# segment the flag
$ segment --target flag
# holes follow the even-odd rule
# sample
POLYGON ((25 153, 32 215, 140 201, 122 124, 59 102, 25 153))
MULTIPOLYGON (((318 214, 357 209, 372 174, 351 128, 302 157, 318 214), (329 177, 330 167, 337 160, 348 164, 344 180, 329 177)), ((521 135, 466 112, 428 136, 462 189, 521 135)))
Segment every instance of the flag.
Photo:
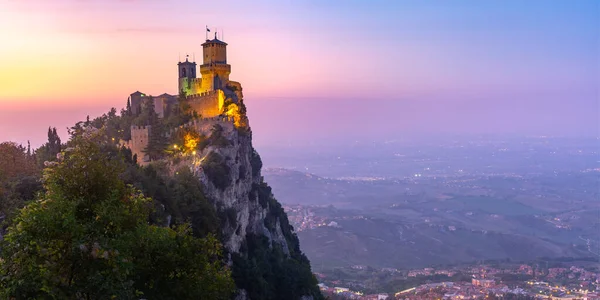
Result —
POLYGON ((210 29, 208 27, 206 28, 207 32, 210 32, 210 29))

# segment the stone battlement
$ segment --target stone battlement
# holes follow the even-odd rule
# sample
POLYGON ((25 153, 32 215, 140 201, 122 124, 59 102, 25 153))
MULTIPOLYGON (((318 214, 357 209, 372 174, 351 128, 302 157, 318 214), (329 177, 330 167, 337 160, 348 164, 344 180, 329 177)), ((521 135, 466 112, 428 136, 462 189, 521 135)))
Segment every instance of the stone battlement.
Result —
POLYGON ((194 111, 198 112, 202 118, 210 118, 218 116, 222 113, 222 111, 225 99, 225 95, 222 90, 213 90, 215 91, 210 91, 199 94, 191 95, 185 98, 190 106, 194 111))
POLYGON ((131 128, 132 132, 134 130, 147 130, 151 129, 151 126, 150 125, 146 126, 138 126, 132 125, 131 128))
MULTIPOLYGON (((215 95, 219 92, 215 90, 211 91, 209 91, 196 94, 194 94, 186 96, 186 99, 191 101, 207 96, 215 95)), ((198 78, 198 82, 200 79, 201 78, 198 78)))

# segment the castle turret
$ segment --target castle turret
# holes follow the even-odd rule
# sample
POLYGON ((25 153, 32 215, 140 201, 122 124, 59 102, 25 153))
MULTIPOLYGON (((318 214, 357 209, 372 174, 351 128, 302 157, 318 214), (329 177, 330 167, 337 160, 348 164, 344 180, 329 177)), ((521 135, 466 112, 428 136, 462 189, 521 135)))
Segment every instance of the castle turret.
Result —
POLYGON ((178 62, 179 82, 179 92, 183 91, 188 95, 195 93, 193 85, 194 81, 196 77, 196 62, 189 62, 187 56, 185 62, 178 62))
POLYGON ((229 75, 231 71, 231 66, 227 64, 226 49, 227 43, 218 40, 216 34, 214 40, 206 40, 206 42, 202 44, 203 48, 203 64, 199 67, 202 75, 202 83, 201 88, 203 92, 213 91, 219 89, 223 89, 229 80, 229 75))
POLYGON ((150 136, 151 126, 131 126, 131 140, 127 142, 126 146, 137 156, 137 162, 141 165, 145 164, 150 161, 149 157, 145 152, 145 150, 148 145, 150 136))

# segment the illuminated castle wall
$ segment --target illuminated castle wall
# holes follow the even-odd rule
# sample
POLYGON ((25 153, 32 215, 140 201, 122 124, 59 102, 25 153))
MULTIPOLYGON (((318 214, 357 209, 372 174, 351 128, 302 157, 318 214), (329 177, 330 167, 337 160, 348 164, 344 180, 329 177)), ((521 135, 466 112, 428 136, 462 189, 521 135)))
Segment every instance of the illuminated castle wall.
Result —
POLYGON ((222 112, 225 99, 225 95, 223 90, 212 90, 204 93, 191 95, 186 98, 191 108, 195 111, 202 117, 211 118, 220 115, 222 112))
MULTIPOLYGON (((200 71, 201 77, 197 77, 197 66, 196 62, 190 62, 188 58, 184 61, 178 63, 178 93, 183 93, 189 101, 191 106, 200 115, 208 118, 220 115, 222 111, 223 104, 226 98, 232 94, 234 99, 237 93, 229 89, 232 85, 234 89, 241 90, 240 83, 229 81, 229 76, 231 72, 231 66, 227 64, 226 43, 217 39, 216 34, 214 39, 205 41, 202 45, 203 49, 203 62, 200 66, 200 71)), ((151 96, 154 101, 154 109, 160 118, 164 118, 167 114, 171 106, 177 103, 177 96, 168 94, 163 94, 159 96, 152 96, 138 91, 131 94, 129 99, 133 115, 139 115, 146 100, 151 96)))
POLYGON ((188 60, 178 63, 179 81, 179 91, 185 94, 192 108, 200 115, 208 118, 220 115, 226 97, 224 92, 229 84, 229 75, 231 71, 231 66, 227 64, 226 43, 217 39, 216 34, 214 39, 205 41, 202 45, 203 49, 203 63, 200 67, 201 78, 196 78, 196 63, 188 60))
MULTIPOLYGON (((188 60, 178 63, 178 93, 185 95, 185 100, 200 117, 192 126, 205 131, 212 127, 213 123, 218 122, 224 123, 227 128, 233 126, 233 118, 222 116, 224 103, 228 99, 237 104, 243 98, 241 83, 229 80, 231 66, 227 64, 226 43, 217 39, 216 34, 213 40, 208 39, 202 44, 203 50, 203 62, 200 66, 201 77, 197 78, 197 64, 188 60)), ((131 94, 129 99, 132 113, 135 117, 140 114, 147 100, 152 97, 155 111, 160 118, 167 117, 172 105, 176 105, 178 96, 165 94, 159 96, 151 96, 138 91, 131 94)), ((121 141, 121 145, 128 147, 138 158, 138 163, 145 164, 150 160, 144 151, 148 144, 149 135, 151 130, 150 126, 131 126, 131 141, 121 141)))
POLYGON ((196 78, 196 62, 189 62, 187 58, 185 62, 178 62, 179 78, 179 91, 184 92, 186 96, 200 94, 220 89, 224 89, 229 81, 229 75, 231 71, 231 66, 227 64, 226 49, 227 44, 219 40, 216 37, 212 40, 208 40, 202 44, 203 50, 203 63, 200 67, 201 78, 196 78))

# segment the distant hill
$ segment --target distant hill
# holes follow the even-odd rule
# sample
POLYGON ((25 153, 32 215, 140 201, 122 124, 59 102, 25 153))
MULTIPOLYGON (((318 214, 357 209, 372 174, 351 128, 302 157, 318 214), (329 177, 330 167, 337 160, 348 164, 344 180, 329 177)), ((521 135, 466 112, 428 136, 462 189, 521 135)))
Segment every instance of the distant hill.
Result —
POLYGON ((514 261, 525 261, 544 256, 550 257, 569 256, 589 256, 585 242, 577 236, 589 234, 593 229, 583 225, 579 218, 572 218, 570 225, 553 220, 554 210, 551 206, 539 205, 520 196, 500 197, 503 189, 511 190, 521 182, 509 178, 505 179, 467 181, 469 186, 480 186, 480 192, 473 193, 473 188, 458 189, 439 180, 390 180, 371 178, 330 179, 299 171, 277 168, 268 168, 263 173, 282 203, 295 208, 287 212, 292 220, 301 220, 305 223, 315 223, 316 228, 302 230, 298 233, 302 248, 313 264, 315 270, 354 265, 369 265, 375 267, 410 268, 491 259, 510 259, 514 261), (316 223, 328 224, 334 220, 339 226, 320 226, 316 223), (301 205, 303 211, 298 213, 296 205, 301 205), (499 187, 489 189, 485 184, 499 187), (309 210, 311 217, 303 216, 309 210))

